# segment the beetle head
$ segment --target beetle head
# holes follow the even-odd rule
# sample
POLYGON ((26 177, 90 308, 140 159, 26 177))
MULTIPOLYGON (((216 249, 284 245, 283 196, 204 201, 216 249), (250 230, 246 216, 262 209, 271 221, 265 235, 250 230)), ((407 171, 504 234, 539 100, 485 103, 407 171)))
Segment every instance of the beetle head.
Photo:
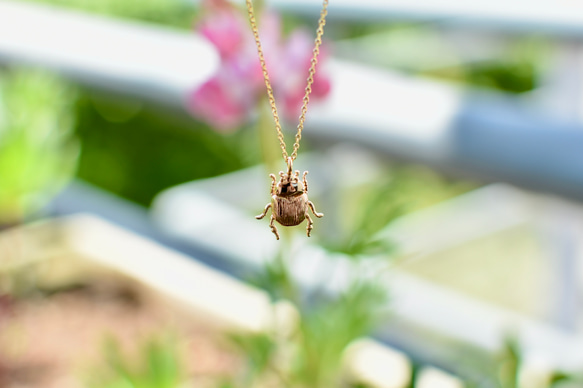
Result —
POLYGON ((280 179, 279 183, 277 187, 277 196, 295 196, 300 195, 304 193, 304 186, 302 182, 299 177, 299 171, 296 170, 295 173, 286 174, 280 171, 280 179))

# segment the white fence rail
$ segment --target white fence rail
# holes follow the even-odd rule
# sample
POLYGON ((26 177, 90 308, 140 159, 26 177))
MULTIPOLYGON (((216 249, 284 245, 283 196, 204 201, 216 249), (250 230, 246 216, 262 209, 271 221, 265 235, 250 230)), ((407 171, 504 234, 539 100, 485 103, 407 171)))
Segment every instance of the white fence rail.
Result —
POLYGON ((54 70, 93 86, 116 92, 178 105, 182 103, 184 94, 203 83, 216 71, 219 61, 218 55, 210 44, 199 36, 145 24, 124 22, 51 7, 34 5, 21 2, 0 1, 0 63, 35 66, 54 70))

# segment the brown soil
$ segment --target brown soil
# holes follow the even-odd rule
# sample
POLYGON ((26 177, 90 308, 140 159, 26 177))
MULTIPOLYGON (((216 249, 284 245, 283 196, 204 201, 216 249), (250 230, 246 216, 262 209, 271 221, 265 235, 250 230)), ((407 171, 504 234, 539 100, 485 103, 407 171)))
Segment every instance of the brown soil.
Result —
POLYGON ((190 378, 206 379, 224 375, 237 369, 241 361, 233 353, 220 334, 208 324, 196 320, 130 281, 129 280, 101 280, 53 293, 49 296, 18 299, 7 304, 4 298, 0 310, 0 388, 80 388, 86 386, 85 382, 103 366, 103 349, 106 338, 113 337, 123 346, 124 354, 135 354, 144 341, 155 335, 171 332, 179 341, 178 346, 190 378))

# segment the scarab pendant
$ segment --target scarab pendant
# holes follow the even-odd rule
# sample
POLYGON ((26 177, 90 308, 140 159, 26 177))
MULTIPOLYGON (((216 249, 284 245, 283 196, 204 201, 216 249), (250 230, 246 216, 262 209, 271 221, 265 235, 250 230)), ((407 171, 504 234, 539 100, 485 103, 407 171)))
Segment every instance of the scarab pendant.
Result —
POLYGON ((292 160, 288 156, 288 173, 280 172, 280 179, 278 183, 275 174, 269 174, 272 180, 271 191, 271 202, 267 204, 262 214, 256 216, 256 220, 264 218, 270 208, 272 208, 272 212, 270 220, 270 226, 272 231, 275 235, 277 240, 279 240, 279 234, 274 222, 274 220, 284 226, 293 226, 298 225, 307 219, 307 236, 309 237, 314 224, 308 213, 310 209, 314 215, 319 218, 323 217, 323 213, 318 213, 315 208, 313 203, 308 199, 308 186, 306 178, 308 171, 303 172, 303 178, 300 182, 299 174, 301 172, 297 170, 292 174, 292 160))

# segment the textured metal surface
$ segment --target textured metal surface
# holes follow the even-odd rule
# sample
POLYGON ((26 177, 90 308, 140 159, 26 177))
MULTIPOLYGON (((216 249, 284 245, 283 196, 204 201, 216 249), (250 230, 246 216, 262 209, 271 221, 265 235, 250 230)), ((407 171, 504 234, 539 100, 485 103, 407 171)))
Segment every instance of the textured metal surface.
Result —
POLYGON ((288 169, 286 173, 279 171, 280 179, 278 183, 274 174, 269 174, 272 181, 271 190, 272 200, 265 208, 262 214, 256 216, 256 219, 263 219, 271 207, 272 213, 270 219, 270 227, 275 236, 278 241, 280 237, 277 228, 274 224, 274 220, 284 226, 294 226, 298 225, 307 219, 307 236, 310 237, 311 230, 313 229, 313 222, 309 214, 309 210, 318 218, 323 217, 323 214, 317 212, 314 205, 308 198, 308 185, 306 177, 308 171, 304 171, 302 181, 299 177, 300 171, 296 170, 294 174, 292 167, 292 157, 287 157, 288 169))

